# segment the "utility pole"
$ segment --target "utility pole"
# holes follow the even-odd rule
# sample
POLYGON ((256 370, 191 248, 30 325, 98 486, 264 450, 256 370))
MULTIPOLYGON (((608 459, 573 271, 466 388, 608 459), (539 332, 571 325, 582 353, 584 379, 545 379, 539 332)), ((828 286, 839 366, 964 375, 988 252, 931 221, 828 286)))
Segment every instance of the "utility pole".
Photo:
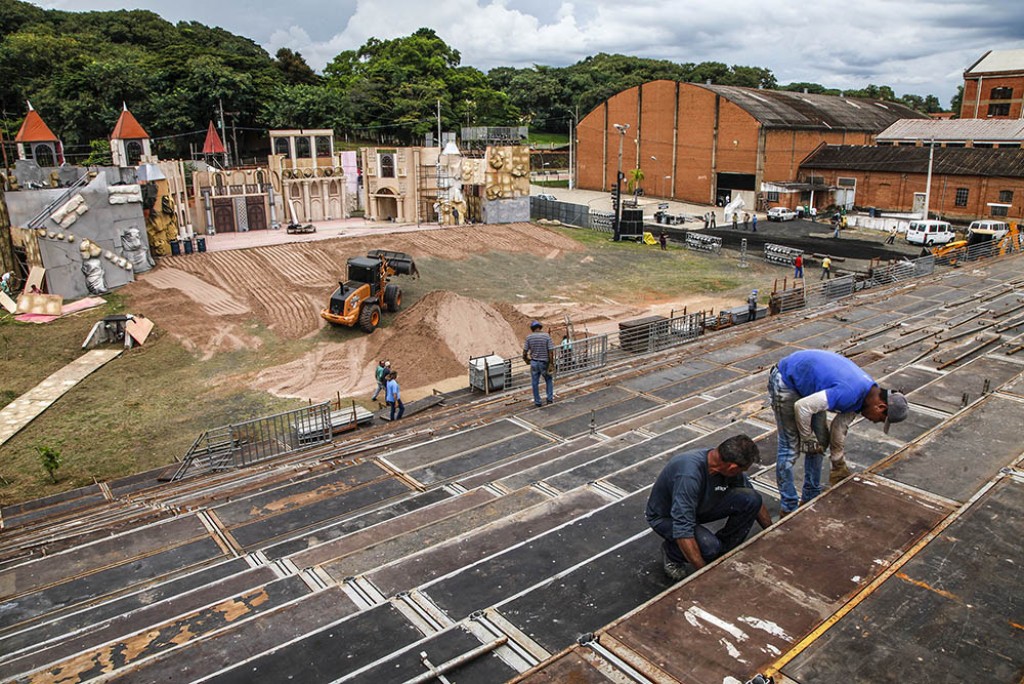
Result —
POLYGON ((930 149, 927 176, 925 193, 924 212, 923 220, 928 220, 929 218, 930 195, 932 178, 934 151, 934 138, 932 138, 930 144, 930 149))
POLYGON ((442 134, 441 129, 442 126, 441 121, 441 101, 439 98, 437 101, 437 111, 436 115, 437 121, 437 143, 439 148, 443 148, 443 144, 441 138, 442 134))
MULTIPOLYGON (((224 118, 224 112, 222 100, 221 98, 218 99, 220 119, 220 126, 222 137, 226 142, 226 130, 224 118)), ((224 164, 225 168, 230 165, 229 158, 229 152, 225 143, 224 164)))
POLYGON ((626 131, 629 129, 629 124, 612 124, 620 134, 618 154, 617 171, 614 196, 614 222, 613 227, 614 241, 621 241, 621 216, 622 212, 621 189, 621 182, 623 178, 622 166, 623 148, 623 143, 626 131))

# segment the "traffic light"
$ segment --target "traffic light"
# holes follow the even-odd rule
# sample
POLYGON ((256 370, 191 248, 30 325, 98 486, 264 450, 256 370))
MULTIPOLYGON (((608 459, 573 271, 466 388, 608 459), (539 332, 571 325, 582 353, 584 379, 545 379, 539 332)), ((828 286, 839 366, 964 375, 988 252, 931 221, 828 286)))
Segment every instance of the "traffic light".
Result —
POLYGON ((617 185, 612 188, 611 193, 612 206, 613 212, 617 213, 620 200, 620 189, 617 185))

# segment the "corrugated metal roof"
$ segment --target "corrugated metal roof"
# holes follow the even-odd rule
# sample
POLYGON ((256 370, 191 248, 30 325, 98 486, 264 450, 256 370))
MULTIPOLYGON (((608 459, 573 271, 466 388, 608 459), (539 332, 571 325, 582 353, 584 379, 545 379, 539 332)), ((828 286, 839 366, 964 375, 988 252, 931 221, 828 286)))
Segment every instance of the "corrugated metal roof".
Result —
POLYGON ((989 73, 996 73, 1016 71, 1024 71, 1024 49, 1012 49, 1008 50, 993 50, 988 52, 974 64, 965 71, 965 76, 979 75, 989 73))
POLYGON ((694 84, 716 93, 741 107, 767 128, 790 128, 863 131, 874 132, 883 130, 899 119, 928 118, 927 116, 898 103, 875 100, 774 90, 767 90, 730 86, 694 84))
POLYGON ((970 119, 942 120, 901 119, 890 126, 877 136, 876 141, 896 141, 901 140, 928 141, 933 139, 937 141, 974 141, 997 142, 1006 141, 1019 142, 1024 141, 1024 120, 1006 120, 970 119))
MULTIPOLYGON (((827 169, 927 174, 930 147, 822 146, 801 164, 801 168, 812 169, 827 169)), ((933 174, 1024 178, 1024 149, 940 148, 936 147, 934 151, 933 174)))

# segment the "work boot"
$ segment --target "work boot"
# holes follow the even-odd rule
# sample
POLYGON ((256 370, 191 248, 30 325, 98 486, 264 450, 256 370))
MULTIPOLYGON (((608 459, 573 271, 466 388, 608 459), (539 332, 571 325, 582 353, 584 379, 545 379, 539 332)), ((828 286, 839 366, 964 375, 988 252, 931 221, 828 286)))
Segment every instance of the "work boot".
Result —
POLYGON ((852 474, 845 462, 843 463, 837 466, 833 465, 830 472, 829 483, 830 487, 833 487, 852 474))
POLYGON ((672 562, 669 558, 663 546, 662 553, 663 569, 666 575, 673 581, 679 581, 685 578, 688 574, 687 569, 685 564, 672 562))

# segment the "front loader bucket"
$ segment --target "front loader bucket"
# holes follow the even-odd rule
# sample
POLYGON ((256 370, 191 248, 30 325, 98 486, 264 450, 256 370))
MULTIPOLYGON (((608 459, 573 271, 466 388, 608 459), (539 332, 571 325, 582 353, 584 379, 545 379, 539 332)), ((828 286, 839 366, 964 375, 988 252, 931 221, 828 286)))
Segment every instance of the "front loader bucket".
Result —
POLYGON ((368 252, 367 257, 376 259, 383 258, 388 266, 397 274, 415 276, 419 274, 412 256, 405 253, 394 251, 375 249, 368 252))

